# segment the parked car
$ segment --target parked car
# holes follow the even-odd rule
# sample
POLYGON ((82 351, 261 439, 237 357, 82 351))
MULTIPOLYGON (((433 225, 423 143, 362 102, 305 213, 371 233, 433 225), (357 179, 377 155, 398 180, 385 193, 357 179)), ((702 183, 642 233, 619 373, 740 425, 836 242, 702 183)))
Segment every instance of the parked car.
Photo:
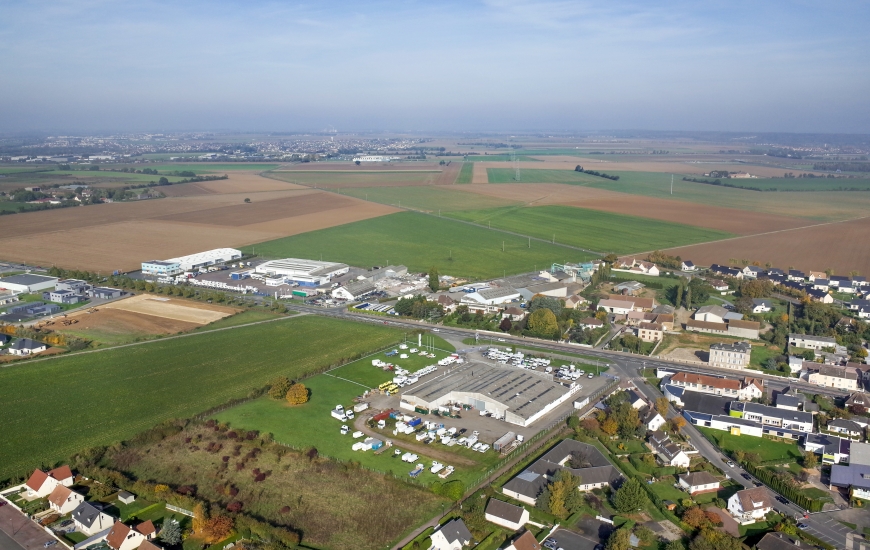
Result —
POLYGON ((47 541, 44 545, 43 544, 44 548, 48 548, 52 546, 57 544, 57 542, 56 540, 47 541))
POLYGON ((800 523, 796 526, 800 529, 807 529, 808 527, 808 525, 804 523, 800 523))
POLYGON ((734 462, 729 460, 725 463, 730 467, 735 467, 735 463, 734 462))
POLYGON ((781 496, 777 495, 775 498, 777 501, 783 504, 788 504, 788 500, 781 496))
POLYGON ((741 474, 742 477, 747 480, 752 480, 752 478, 749 474, 744 472, 744 473, 741 474))

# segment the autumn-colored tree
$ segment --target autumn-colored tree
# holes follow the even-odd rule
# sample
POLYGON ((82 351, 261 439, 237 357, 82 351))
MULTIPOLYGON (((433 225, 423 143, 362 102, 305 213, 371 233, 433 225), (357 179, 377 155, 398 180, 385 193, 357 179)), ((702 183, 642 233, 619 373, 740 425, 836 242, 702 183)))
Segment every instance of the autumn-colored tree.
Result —
POLYGON ((305 385, 301 383, 297 383, 290 386, 285 396, 287 401, 291 404, 296 405, 303 404, 307 402, 309 398, 309 392, 305 385))
POLYGON ((671 426, 674 432, 679 432, 686 424, 685 419, 681 416, 676 416, 670 420, 671 426))
POLYGON ((810 451, 804 452, 804 457, 803 464, 805 468, 810 469, 815 468, 818 464, 818 459, 815 453, 810 451))
POLYGON ((225 539, 231 533, 233 526, 233 521, 230 517, 222 515, 216 515, 208 520, 204 529, 204 534, 206 539, 215 542, 225 539))
POLYGON ((662 417, 666 417, 669 407, 669 403, 666 397, 662 397, 657 398, 655 403, 655 407, 657 411, 662 417))
POLYGON ((195 506, 193 511, 192 528, 194 534, 203 534, 206 528, 208 521, 208 516, 204 506, 202 503, 198 502, 195 506))
POLYGON ((705 515, 708 521, 713 525, 719 525, 723 523, 721 517, 716 512, 712 511, 705 511, 705 515))
POLYGON ((581 425, 583 429, 590 433, 593 433, 600 429, 600 425, 597 419, 587 416, 581 421, 581 425))
POLYGON ((699 528, 706 524, 708 520, 707 516, 701 508, 696 505, 685 510, 682 516, 683 522, 693 528, 699 528))
POLYGON ((558 335, 559 331, 558 323, 554 313, 550 309, 542 308, 534 312, 529 316, 527 325, 530 332, 534 335, 546 338, 552 338, 558 335))
POLYGON ((284 376, 278 376, 270 382, 270 388, 267 395, 274 399, 284 399, 291 385, 290 380, 284 376))
POLYGON ((607 418, 601 425, 601 430, 606 434, 610 436, 614 436, 617 432, 618 428, 618 424, 615 420, 611 418, 607 418))

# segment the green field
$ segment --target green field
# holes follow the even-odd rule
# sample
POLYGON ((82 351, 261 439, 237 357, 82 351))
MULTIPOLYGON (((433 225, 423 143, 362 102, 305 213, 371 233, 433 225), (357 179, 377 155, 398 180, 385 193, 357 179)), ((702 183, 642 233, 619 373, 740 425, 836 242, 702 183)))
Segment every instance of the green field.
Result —
POLYGON ((406 187, 362 187, 341 189, 341 194, 347 195, 378 203, 436 213, 440 210, 444 212, 456 210, 494 208, 521 204, 519 202, 458 190, 453 186, 408 186, 406 187))
POLYGON ((192 171, 198 175, 203 174, 211 174, 242 170, 247 171, 263 171, 272 170, 279 167, 279 164, 267 163, 220 163, 198 162, 170 162, 166 163, 128 164, 118 164, 104 165, 108 168, 120 168, 125 167, 139 169, 147 168, 151 169, 155 169, 159 172, 186 171, 192 171))
POLYGON ((457 184, 468 184, 472 182, 473 170, 473 164, 468 162, 464 162, 456 181, 457 184))
POLYGON ((527 239, 481 228, 434 216, 412 212, 400 212, 385 216, 266 242, 243 248, 247 254, 256 249, 257 255, 269 258, 308 257, 339 262, 366 267, 375 265, 404 264, 411 271, 425 271, 435 265, 441 273, 457 276, 484 278, 527 272, 566 261, 575 262, 593 259, 592 255, 551 244, 532 241, 530 247, 527 239))
MULTIPOLYGON (((272 433, 276 441, 302 450, 315 446, 320 454, 345 461, 356 461, 366 468, 383 473, 390 472, 403 477, 415 466, 396 459, 393 448, 379 455, 369 452, 353 451, 351 447, 355 441, 350 435, 340 435, 341 422, 329 415, 338 403, 348 408, 353 404, 352 400, 367 390, 392 379, 394 373, 372 366, 371 359, 378 358, 390 360, 380 353, 308 379, 305 383, 310 390, 310 401, 303 406, 291 407, 282 402, 264 397, 218 413, 214 418, 235 428, 272 433)), ((479 477, 481 470, 498 461, 497 453, 491 452, 483 454, 460 447, 448 447, 433 442, 432 448, 474 461, 474 466, 457 467, 456 472, 448 479, 462 479, 469 482, 479 477)), ((412 372, 433 364, 454 350, 452 346, 436 337, 436 346, 446 351, 436 351, 436 358, 432 359, 413 355, 407 360, 396 359, 395 363, 412 372)), ((392 428, 388 426, 382 437, 393 441, 396 448, 401 449, 403 439, 419 445, 412 436, 392 434, 392 428)), ((425 484, 440 480, 438 476, 426 470, 417 480, 425 484)), ((433 459, 421 454, 418 462, 430 466, 433 459)), ((353 429, 353 420, 344 423, 353 429)), ((444 419, 445 425, 449 427, 449 419, 444 419)))
POLYGON ((803 452, 797 444, 781 442, 754 436, 736 436, 724 431, 709 428, 697 427, 708 439, 713 441, 723 450, 729 453, 737 450, 741 450, 746 453, 758 453, 762 462, 777 460, 781 460, 789 462, 802 458, 803 452))
POLYGON ((381 326, 360 324, 312 316, 224 331, 210 332, 134 346, 36 361, 0 369, 0 416, 3 420, 3 436, 0 440, 0 479, 15 475, 23 475, 36 467, 52 464, 84 448, 108 444, 128 438, 166 419, 186 417, 248 394, 252 389, 261 387, 274 377, 282 374, 292 378, 303 376, 339 360, 401 339, 401 332, 381 326))
MULTIPOLYGON (((520 175, 520 183, 553 183, 576 184, 580 185, 604 182, 617 183, 607 179, 571 170, 541 169, 522 169, 520 175)), ((489 183, 517 183, 515 176, 515 170, 511 168, 487 168, 487 174, 489 183)))
MULTIPOLYGON (((466 157, 467 162, 509 162, 513 160, 510 154, 492 154, 490 155, 471 155, 466 157)), ((540 162, 540 159, 533 158, 525 154, 517 154, 515 160, 527 162, 540 162)))
POLYGON ((604 253, 613 252, 619 254, 669 248, 727 238, 734 235, 725 232, 656 220, 566 206, 540 206, 536 207, 505 207, 496 209, 457 211, 446 214, 451 217, 535 237, 573 246, 604 253))
POLYGON ((306 171, 302 170, 272 171, 264 175, 271 178, 286 182, 317 187, 339 188, 348 187, 373 186, 387 184, 397 185, 404 184, 433 184, 441 173, 437 170, 381 171, 367 170, 353 171, 353 167, 349 166, 347 171, 336 171, 318 170, 306 171))
MULTIPOLYGON (((739 187, 756 188, 768 191, 800 191, 835 192, 839 191, 844 192, 855 190, 866 191, 870 190, 870 177, 850 178, 769 178, 747 179, 724 179, 719 181, 739 187)), ((712 179, 710 178, 698 178, 702 179, 712 179)))

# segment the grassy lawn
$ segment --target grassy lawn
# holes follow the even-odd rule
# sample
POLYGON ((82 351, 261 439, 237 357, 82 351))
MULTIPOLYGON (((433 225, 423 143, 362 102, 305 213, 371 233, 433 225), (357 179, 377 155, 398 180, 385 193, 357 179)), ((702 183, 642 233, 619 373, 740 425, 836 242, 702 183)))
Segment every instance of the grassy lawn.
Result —
POLYGON ((41 464, 51 464, 85 448, 98 445, 108 445, 127 438, 166 419, 187 417, 248 394, 279 374, 294 378, 303 376, 345 358, 401 339, 403 332, 385 327, 307 316, 301 318, 219 332, 209 332, 171 340, 159 340, 136 346, 60 357, 0 369, 0 413, 4 426, 4 436, 0 442, 0 479, 13 475, 25 475, 41 464))
POLYGON ((833 498, 830 493, 824 490, 814 487, 810 487, 808 488, 804 488, 800 491, 810 498, 829 501, 833 501, 833 498))
POLYGON ((604 253, 610 252, 625 253, 667 248, 727 238, 733 235, 724 232, 663 221, 566 206, 539 206, 535 207, 507 207, 483 210, 465 210, 448 213, 451 217, 548 240, 555 238, 556 242, 604 253))
POLYGON ((709 439, 715 442, 724 452, 731 453, 737 450, 741 450, 746 453, 758 453, 762 462, 778 460, 789 462, 802 458, 803 454, 798 444, 774 441, 760 437, 746 436, 736 436, 724 431, 701 427, 697 428, 709 439))
MULTIPOLYGON (((735 484, 726 485, 723 483, 719 491, 715 492, 705 493, 693 497, 695 501, 701 504, 705 504, 713 502, 716 498, 720 498, 726 501, 735 493, 743 487, 735 484)), ((726 481, 725 483, 730 483, 726 481)))
MULTIPOLYGON (((778 355, 782 355, 782 349, 766 345, 753 345, 751 350, 750 359, 750 365, 757 368, 767 370, 766 363, 768 359, 775 359, 778 355)), ((782 372, 772 371, 770 373, 776 373, 781 376, 786 374, 782 372)))
POLYGON ((87 539, 89 537, 83 533, 77 531, 70 533, 64 533, 63 538, 70 542, 73 545, 77 544, 87 539))
POLYGON ((657 482, 649 485, 655 495, 659 497, 662 500, 669 500, 674 502, 678 502, 690 496, 685 492, 678 489, 673 486, 673 476, 667 476, 668 481, 657 482))
MULTIPOLYGON (((351 447, 355 441, 350 435, 340 435, 341 422, 329 415, 338 403, 350 408, 354 398, 392 378, 393 373, 370 365, 373 358, 387 359, 380 353, 308 379, 305 383, 310 391, 310 401, 304 405, 294 407, 266 397, 249 402, 216 414, 215 418, 236 428, 272 433, 276 441, 298 449, 316 447, 320 455, 347 461, 355 461, 366 468, 380 472, 390 472, 405 477, 414 465, 402 462, 389 450, 377 455, 372 452, 353 451, 351 447)), ((488 467, 498 461, 498 455, 492 451, 482 454, 458 446, 448 447, 433 442, 430 448, 474 461, 474 466, 457 466, 456 471, 449 479, 474 480, 488 467)), ((445 351, 437 351, 435 360, 412 355, 409 359, 396 360, 396 364, 413 372, 432 364, 449 353, 445 351)), ((393 441, 395 447, 401 449, 403 441, 418 444, 412 435, 392 435, 392 424, 382 432, 382 439, 393 441)), ((416 479, 426 485, 441 479, 427 470, 416 479)), ((418 461, 430 466, 433 459, 422 455, 418 461)), ((438 340, 439 347, 452 351, 448 343, 438 340)), ((353 420, 347 423, 353 432, 353 420)), ((449 419, 443 419, 444 424, 449 426, 449 419)), ((423 419, 436 419, 433 415, 423 419)))
MULTIPOLYGON (((525 272, 548 267, 555 262, 590 260, 595 256, 547 243, 533 242, 530 246, 527 239, 428 215, 411 212, 400 212, 389 215, 257 244, 256 249, 258 255, 269 258, 304 257, 322 257, 324 261, 336 261, 358 266, 404 264, 412 271, 423 272, 434 266, 443 274, 479 278, 485 278, 525 272)), ((245 252, 252 252, 254 247, 244 247, 245 252)))
POLYGON ((768 531, 772 530, 773 526, 779 521, 774 520, 770 522, 764 521, 746 525, 739 525, 739 532, 741 537, 760 535, 768 531))

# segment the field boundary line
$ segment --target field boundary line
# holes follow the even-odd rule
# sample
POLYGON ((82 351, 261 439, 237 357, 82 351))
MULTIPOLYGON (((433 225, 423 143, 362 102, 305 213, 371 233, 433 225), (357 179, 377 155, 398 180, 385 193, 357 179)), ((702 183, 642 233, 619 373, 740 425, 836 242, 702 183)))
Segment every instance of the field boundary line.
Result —
POLYGON ((333 375, 328 372, 321 373, 323 374, 340 380, 341 380, 354 384, 361 386, 367 389, 372 389, 363 384, 341 377, 333 375))
POLYGON ((134 342, 115 346, 63 354, 54 355, 47 357, 37 358, 21 361, 15 361, 3 364, 1 368, 7 368, 15 366, 25 366, 37 362, 60 359, 71 356, 76 356, 107 351, 136 346, 150 344, 211 333, 235 329, 296 318, 301 316, 312 315, 308 312, 302 311, 291 315, 274 319, 269 319, 233 326, 176 335, 139 342, 134 342))

